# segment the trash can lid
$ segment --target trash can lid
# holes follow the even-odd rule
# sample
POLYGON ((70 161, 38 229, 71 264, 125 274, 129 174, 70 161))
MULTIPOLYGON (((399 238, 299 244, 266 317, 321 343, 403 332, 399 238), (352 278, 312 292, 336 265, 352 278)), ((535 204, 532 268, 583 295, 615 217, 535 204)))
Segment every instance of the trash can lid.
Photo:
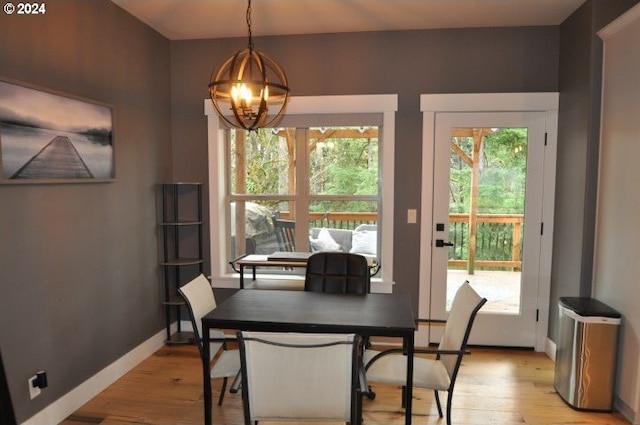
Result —
POLYGON ((621 313, 602 302, 593 298, 585 297, 560 297, 559 300, 560 304, 581 316, 594 316, 614 318, 621 318, 621 313))

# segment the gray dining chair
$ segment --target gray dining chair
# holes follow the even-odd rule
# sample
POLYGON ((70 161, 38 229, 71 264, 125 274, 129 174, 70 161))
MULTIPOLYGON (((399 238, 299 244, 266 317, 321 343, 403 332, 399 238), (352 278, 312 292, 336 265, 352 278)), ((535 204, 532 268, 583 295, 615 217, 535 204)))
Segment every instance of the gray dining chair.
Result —
POLYGON ((222 405, 227 385, 228 378, 236 378, 240 370, 240 358, 238 349, 227 349, 227 342, 235 341, 235 337, 227 337, 221 329, 211 329, 210 334, 211 341, 210 348, 210 358, 205 360, 204 355, 202 337, 202 324, 201 320, 204 315, 217 307, 213 291, 208 279, 201 273, 195 278, 177 290, 185 298, 193 327, 196 341, 202 360, 213 362, 209 376, 214 379, 221 378, 223 381, 217 405, 222 405))
MULTIPOLYGON (((353 294, 364 295, 369 293, 371 279, 369 267, 366 257, 355 253, 333 252, 318 252, 313 254, 308 258, 306 270, 304 291, 339 294, 353 294)), ((363 336, 362 350, 368 350, 371 345, 370 338, 363 336)), ((366 356, 363 351, 362 358, 366 356)), ((371 398, 368 392, 367 397, 371 398)))
POLYGON ((359 294, 366 294, 370 292, 370 272, 367 260, 364 256, 358 254, 339 252, 318 252, 311 255, 307 262, 304 291, 332 293, 359 294))
POLYGON ((241 356, 242 394, 245 425, 264 420, 290 420, 337 421, 357 425, 361 424, 361 396, 366 387, 362 380, 364 376, 359 358, 361 338, 353 334, 327 334, 252 332, 243 331, 237 334, 241 356))
MULTIPOLYGON (((447 425, 451 425, 451 414, 453 393, 456 380, 463 357, 467 353, 466 349, 469 336, 475 317, 487 300, 477 294, 467 280, 456 292, 440 343, 437 349, 415 349, 414 354, 425 353, 435 355, 435 358, 427 358, 420 356, 414 356, 413 387, 433 389, 439 416, 443 417, 442 408, 439 396, 439 391, 444 391, 448 393, 446 412, 447 425)), ((403 387, 403 404, 405 399, 404 392, 406 381, 407 359, 401 349, 392 349, 380 352, 370 350, 366 353, 368 360, 365 367, 366 371, 366 378, 369 383, 377 382, 398 385, 403 387)))

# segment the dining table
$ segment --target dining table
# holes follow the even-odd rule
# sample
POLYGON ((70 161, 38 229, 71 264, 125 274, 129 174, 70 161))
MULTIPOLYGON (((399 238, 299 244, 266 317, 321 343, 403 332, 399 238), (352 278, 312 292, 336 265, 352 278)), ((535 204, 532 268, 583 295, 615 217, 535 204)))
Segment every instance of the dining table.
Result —
MULTIPOLYGON (((402 293, 336 294, 284 290, 274 291, 250 289, 244 289, 237 292, 222 302, 214 309, 202 317, 202 324, 204 359, 210 359, 210 329, 247 331, 321 333, 353 333, 366 337, 377 336, 402 337, 403 350, 407 357, 407 372, 405 398, 405 424, 410 425, 412 411, 414 334, 416 330, 416 321, 410 297, 402 293)), ((204 402, 205 425, 212 425, 212 392, 210 374, 211 363, 203 360, 204 402)))

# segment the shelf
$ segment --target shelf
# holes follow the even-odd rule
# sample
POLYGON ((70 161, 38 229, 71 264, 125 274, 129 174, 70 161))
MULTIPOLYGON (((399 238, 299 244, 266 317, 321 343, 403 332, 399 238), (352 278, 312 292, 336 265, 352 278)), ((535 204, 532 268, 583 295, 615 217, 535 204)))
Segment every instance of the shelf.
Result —
POLYGON ((175 306, 177 306, 186 305, 186 301, 181 296, 177 295, 173 295, 163 302, 164 305, 175 306))
POLYGON ((166 186, 175 186, 186 185, 201 186, 204 184, 200 182, 161 182, 158 184, 166 186))
POLYGON ((182 331, 178 332, 172 334, 169 339, 165 340, 166 344, 172 345, 177 344, 191 344, 195 342, 195 337, 193 332, 182 331))
POLYGON ((160 263, 161 265, 166 266, 180 266, 193 265, 202 264, 204 260, 203 259, 191 258, 179 258, 175 259, 167 259, 167 260, 160 263))
POLYGON ((183 221, 179 222, 163 222, 159 224, 162 226, 188 226, 201 225, 204 223, 201 221, 183 221))
POLYGON ((185 284, 203 271, 203 226, 202 183, 188 182, 163 182, 158 185, 160 193, 158 198, 160 217, 158 217, 158 224, 162 232, 161 248, 163 255, 159 263, 163 270, 164 296, 162 303, 165 309, 166 344, 187 344, 195 341, 193 332, 183 332, 181 328, 181 320, 187 319, 186 309, 187 303, 178 293, 178 288, 185 284), (183 266, 198 266, 190 268, 183 268, 183 266), (177 321, 177 331, 174 329, 177 321))

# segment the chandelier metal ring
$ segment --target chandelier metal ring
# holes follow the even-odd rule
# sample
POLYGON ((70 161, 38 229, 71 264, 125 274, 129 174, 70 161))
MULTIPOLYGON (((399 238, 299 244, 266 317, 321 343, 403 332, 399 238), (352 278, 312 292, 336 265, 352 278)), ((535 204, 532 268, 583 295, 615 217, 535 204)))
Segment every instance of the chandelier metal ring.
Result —
POLYGON ((212 73, 208 89, 214 107, 221 118, 231 126, 248 130, 253 130, 274 125, 280 120, 288 102, 290 91, 285 73, 279 65, 267 55, 254 49, 251 30, 251 0, 248 0, 247 21, 249 36, 248 47, 235 53, 225 61, 218 71, 212 73))

